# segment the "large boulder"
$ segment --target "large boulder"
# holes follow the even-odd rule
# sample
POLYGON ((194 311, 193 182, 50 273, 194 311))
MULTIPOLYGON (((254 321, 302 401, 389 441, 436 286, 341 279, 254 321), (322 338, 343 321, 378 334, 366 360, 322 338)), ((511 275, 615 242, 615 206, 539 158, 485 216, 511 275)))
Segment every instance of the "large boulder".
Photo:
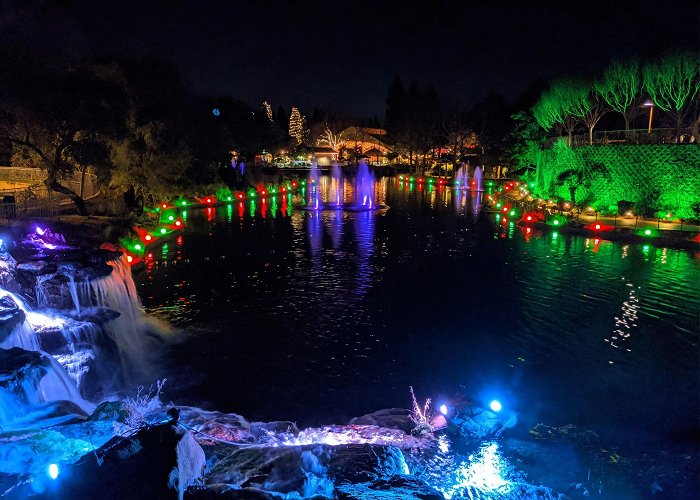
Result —
POLYGON ((388 478, 381 478, 370 482, 355 484, 346 484, 342 485, 337 488, 337 498, 342 499, 373 500, 391 500, 399 498, 406 500, 416 499, 425 500, 444 500, 445 497, 437 490, 420 480, 409 476, 398 475, 388 478))
POLYGON ((64 466, 65 471, 54 481, 45 483, 46 492, 62 498, 93 498, 97 495, 113 498, 183 498, 185 490, 200 481, 206 464, 204 452, 188 431, 179 425, 165 424, 141 429, 129 438, 115 437, 97 450, 85 455, 76 464, 64 466))
POLYGON ((7 295, 0 298, 0 343, 2 343, 12 332, 16 326, 25 320, 25 314, 11 296, 7 295))
POLYGON ((370 425, 392 429, 397 429, 409 434, 413 431, 415 424, 411 418, 411 413, 408 409, 394 408, 379 410, 375 412, 351 419, 349 423, 352 425, 370 425))

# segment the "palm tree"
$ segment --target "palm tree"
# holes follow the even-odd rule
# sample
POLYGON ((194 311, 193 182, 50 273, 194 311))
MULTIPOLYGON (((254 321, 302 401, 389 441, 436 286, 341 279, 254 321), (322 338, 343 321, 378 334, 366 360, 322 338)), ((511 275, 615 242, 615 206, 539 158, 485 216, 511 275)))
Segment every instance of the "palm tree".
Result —
POLYGON ((565 186, 569 189, 570 195, 570 200, 572 207, 576 207, 576 202, 575 195, 578 188, 583 187, 590 188, 593 181, 597 176, 602 176, 609 179, 609 172, 606 166, 602 164, 594 164, 589 166, 585 164, 579 168, 568 169, 560 173, 557 178, 557 185, 565 186))

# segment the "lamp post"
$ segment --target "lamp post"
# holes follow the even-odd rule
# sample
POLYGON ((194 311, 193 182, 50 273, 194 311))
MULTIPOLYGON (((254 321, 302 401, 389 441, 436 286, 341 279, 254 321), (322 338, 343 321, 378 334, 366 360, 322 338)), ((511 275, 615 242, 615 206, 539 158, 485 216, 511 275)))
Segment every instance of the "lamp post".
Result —
POLYGON ((648 100, 644 102, 644 107, 649 107, 650 109, 648 127, 648 134, 652 133, 651 132, 653 115, 654 105, 653 101, 648 100))

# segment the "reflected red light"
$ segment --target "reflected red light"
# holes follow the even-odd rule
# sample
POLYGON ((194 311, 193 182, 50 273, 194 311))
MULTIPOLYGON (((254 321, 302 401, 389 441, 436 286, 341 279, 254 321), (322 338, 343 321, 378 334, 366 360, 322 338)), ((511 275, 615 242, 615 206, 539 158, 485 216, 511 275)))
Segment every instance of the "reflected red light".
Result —
POLYGON ((132 263, 133 259, 134 258, 130 255, 127 256, 127 261, 130 263, 132 263))
POLYGON ((596 224, 595 227, 596 230, 600 230, 601 227, 600 224, 596 224))
POLYGON ((147 241, 151 241, 152 240, 152 236, 149 234, 147 234, 144 239, 147 241))
POLYGON ((599 238, 595 238, 594 241, 594 245, 599 245, 600 241, 600 239, 599 238))
POLYGON ((180 227, 182 224, 183 223, 179 220, 176 220, 175 223, 176 226, 180 227))
POLYGON ((531 233, 531 228, 527 227, 529 228, 526 228, 526 233, 529 233, 527 234, 531 233))

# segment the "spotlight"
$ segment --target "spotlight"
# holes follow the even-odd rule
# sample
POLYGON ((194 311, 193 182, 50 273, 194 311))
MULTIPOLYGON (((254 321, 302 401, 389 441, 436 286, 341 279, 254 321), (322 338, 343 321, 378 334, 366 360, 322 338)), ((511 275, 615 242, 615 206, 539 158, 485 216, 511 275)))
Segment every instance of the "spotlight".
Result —
POLYGON ((448 411, 447 405, 443 404, 439 407, 440 412, 444 415, 447 415, 448 411))
POLYGON ((54 480, 58 477, 59 473, 59 469, 57 464, 50 464, 48 468, 48 473, 50 478, 54 480))
POLYGON ((489 407, 492 411, 496 412, 500 412, 502 408, 502 404, 497 400, 493 400, 489 405, 489 407))

